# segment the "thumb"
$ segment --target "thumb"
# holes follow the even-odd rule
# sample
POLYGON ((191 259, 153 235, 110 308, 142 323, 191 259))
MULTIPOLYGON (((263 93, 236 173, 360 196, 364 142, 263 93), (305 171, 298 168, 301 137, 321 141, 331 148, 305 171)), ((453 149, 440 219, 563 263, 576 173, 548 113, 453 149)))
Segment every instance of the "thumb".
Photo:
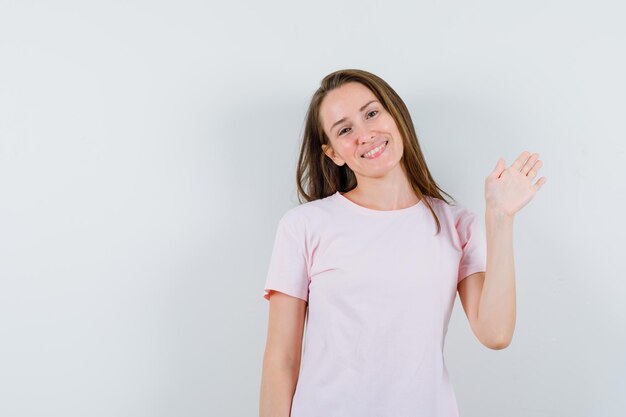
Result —
POLYGON ((496 178, 499 178, 502 173, 506 168, 506 163, 504 159, 505 158, 500 157, 497 162, 496 166, 490 175, 496 178))

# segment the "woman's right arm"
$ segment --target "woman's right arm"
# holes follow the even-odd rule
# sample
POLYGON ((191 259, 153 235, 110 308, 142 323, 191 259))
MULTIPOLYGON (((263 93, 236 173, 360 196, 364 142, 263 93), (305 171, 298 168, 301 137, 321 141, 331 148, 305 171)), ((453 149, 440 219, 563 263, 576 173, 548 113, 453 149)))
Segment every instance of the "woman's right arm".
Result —
POLYGON ((259 417, 290 417, 292 401, 299 374, 307 302, 302 299, 276 291, 271 291, 269 295, 270 299, 270 305, 266 346, 264 354, 260 394, 259 417))

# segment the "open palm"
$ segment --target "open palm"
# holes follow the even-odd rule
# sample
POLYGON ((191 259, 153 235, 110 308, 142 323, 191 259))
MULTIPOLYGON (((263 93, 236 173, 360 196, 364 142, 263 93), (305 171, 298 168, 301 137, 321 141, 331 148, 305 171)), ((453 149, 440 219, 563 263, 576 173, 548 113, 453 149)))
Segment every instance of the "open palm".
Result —
POLYGON ((532 185, 532 181, 536 176, 543 163, 538 159, 540 154, 523 151, 511 166, 507 169, 504 159, 500 158, 494 170, 485 178, 485 198, 487 207, 498 210, 512 217, 532 199, 535 194, 547 181, 547 177, 541 177, 532 185))

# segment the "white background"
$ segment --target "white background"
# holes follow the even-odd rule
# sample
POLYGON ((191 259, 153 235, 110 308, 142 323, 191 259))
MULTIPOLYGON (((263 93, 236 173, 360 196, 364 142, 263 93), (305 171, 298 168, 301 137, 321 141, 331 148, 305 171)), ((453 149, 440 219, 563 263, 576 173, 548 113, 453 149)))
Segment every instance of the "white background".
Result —
POLYGON ((484 210, 483 182, 501 155, 509 165, 522 151, 539 152, 548 182, 516 217, 514 237, 518 311, 515 338, 507 349, 493 352, 477 342, 457 298, 446 342, 445 358, 463 417, 626 416, 626 329, 624 250, 626 72, 624 8, 618 1, 503 1, 407 2, 379 1, 255 2, 157 1, 43 2, 3 0, 0 4, 0 416, 257 416, 262 357, 266 339, 268 304, 262 293, 277 221, 281 214, 296 203, 295 168, 307 103, 325 74, 341 68, 362 68, 381 76, 403 97, 413 117, 423 151, 435 180, 461 204, 481 214, 484 210))

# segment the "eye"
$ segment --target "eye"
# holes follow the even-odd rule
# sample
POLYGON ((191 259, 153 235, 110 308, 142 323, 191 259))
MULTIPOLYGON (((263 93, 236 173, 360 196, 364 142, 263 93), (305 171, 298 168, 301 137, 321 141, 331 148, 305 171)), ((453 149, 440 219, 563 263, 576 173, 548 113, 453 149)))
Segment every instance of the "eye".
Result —
POLYGON ((342 129, 341 129, 338 134, 338 135, 342 135, 342 133, 343 133, 345 129, 348 129, 346 128, 342 129))
POLYGON ((373 110, 367 113, 369 116, 372 112, 373 113, 377 114, 379 112, 377 110, 373 110))

